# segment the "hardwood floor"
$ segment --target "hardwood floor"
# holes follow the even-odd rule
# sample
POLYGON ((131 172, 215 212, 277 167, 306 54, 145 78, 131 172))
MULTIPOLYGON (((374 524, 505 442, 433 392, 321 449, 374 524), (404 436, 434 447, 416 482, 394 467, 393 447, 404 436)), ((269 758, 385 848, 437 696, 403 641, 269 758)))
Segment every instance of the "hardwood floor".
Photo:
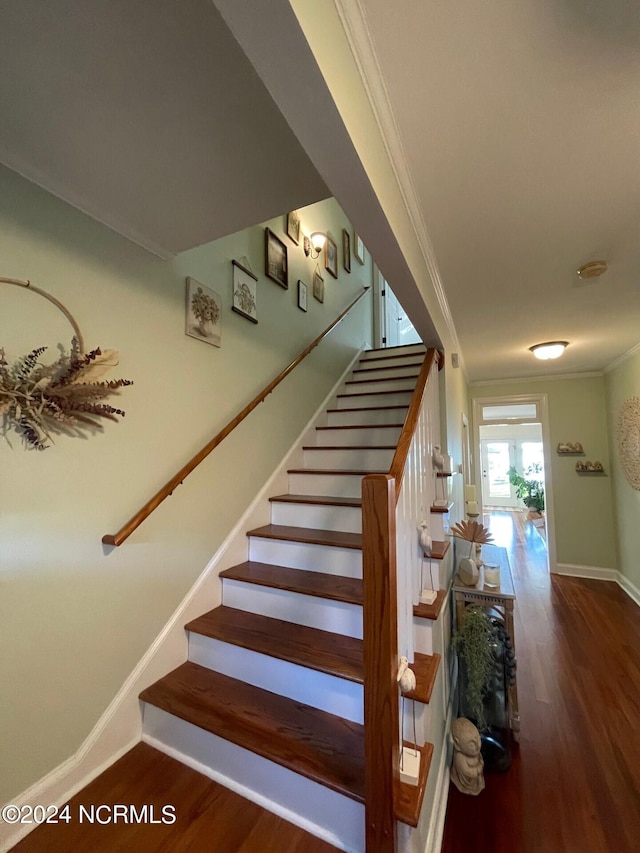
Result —
POLYGON ((546 568, 545 543, 519 513, 493 512, 483 523, 491 527, 496 543, 508 549, 517 593, 516 630, 521 736, 520 745, 514 745, 512 768, 505 774, 485 774, 486 790, 477 797, 464 796, 450 786, 443 852, 465 851, 501 853, 629 853, 640 850, 640 610, 615 583, 555 576, 550 577, 546 568))
MULTIPOLYGON (((57 851, 104 853, 179 853, 208 851, 218 853, 339 853, 336 849, 141 742, 70 801, 71 822, 41 825, 13 848, 13 853, 51 853, 57 851), (93 805, 133 804, 139 811, 143 805, 153 806, 155 821, 161 820, 165 804, 175 806, 176 822, 170 825, 161 823, 92 823, 79 820, 79 808, 82 803, 88 809, 93 805)), ((99 813, 104 818, 110 814, 106 808, 99 813)))

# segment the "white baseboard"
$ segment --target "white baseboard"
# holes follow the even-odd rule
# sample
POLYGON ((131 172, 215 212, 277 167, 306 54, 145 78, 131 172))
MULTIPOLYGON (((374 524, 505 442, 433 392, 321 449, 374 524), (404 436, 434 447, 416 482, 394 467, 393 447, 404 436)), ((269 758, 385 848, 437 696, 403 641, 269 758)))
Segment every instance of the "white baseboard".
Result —
POLYGON ((433 807, 432 817, 425 847, 425 853, 440 853, 443 839, 449 791, 449 764, 448 757, 449 753, 448 746, 452 721, 452 715, 450 711, 446 723, 444 741, 438 769, 437 784, 433 807))
POLYGON ((616 582, 618 579, 618 573, 615 569, 571 564, 556 563, 554 574, 564 575, 581 578, 602 580, 616 582))
POLYGON ((624 575, 618 571, 616 580, 619 585, 639 607, 640 605, 640 588, 637 586, 624 575))
MULTIPOLYGON (((142 721, 138 696, 140 692, 187 659, 187 640, 184 624, 208 610, 221 601, 221 585, 218 578, 221 571, 247 558, 248 548, 246 531, 268 521, 269 507, 268 496, 274 493, 274 485, 280 482, 279 491, 286 492, 287 468, 294 467, 291 458, 300 453, 300 447, 322 417, 329 403, 359 358, 364 347, 364 342, 356 355, 294 442, 289 452, 221 545, 109 705, 77 752, 9 802, 18 806, 42 804, 62 805, 140 741, 142 736, 142 721)), ((5 853, 34 827, 0 822, 0 853, 5 853)))

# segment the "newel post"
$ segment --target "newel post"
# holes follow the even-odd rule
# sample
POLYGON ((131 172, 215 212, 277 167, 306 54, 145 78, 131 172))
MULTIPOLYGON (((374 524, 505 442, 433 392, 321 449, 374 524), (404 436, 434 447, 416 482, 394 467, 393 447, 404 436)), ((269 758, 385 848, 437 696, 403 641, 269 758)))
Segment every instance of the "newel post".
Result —
POLYGON ((364 619, 364 664, 365 790, 366 853, 396 853, 396 823, 394 805, 394 780, 399 777, 399 728, 398 689, 396 681, 397 641, 396 533, 395 526, 396 510, 395 479, 386 473, 366 476, 362 484, 364 619))

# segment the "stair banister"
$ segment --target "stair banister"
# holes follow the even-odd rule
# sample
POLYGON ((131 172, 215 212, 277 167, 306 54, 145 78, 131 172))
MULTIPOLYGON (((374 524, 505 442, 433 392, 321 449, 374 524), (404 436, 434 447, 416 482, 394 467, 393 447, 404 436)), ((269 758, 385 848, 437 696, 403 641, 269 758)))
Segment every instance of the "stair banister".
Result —
POLYGON ((399 768, 401 729, 398 687, 396 679, 399 648, 412 659, 412 601, 416 587, 415 567, 418 556, 418 535, 416 519, 421 513, 427 517, 434 497, 431 473, 431 445, 436 442, 439 429, 437 409, 437 383, 428 383, 439 354, 430 348, 425 356, 389 473, 365 476, 362 487, 364 610, 363 616, 364 628, 365 812, 367 853, 396 853, 396 807, 399 797, 399 768), (435 411, 430 413, 425 402, 435 394, 435 411), (426 394, 430 384, 432 395, 426 394))
POLYGON ((323 332, 319 335, 243 409, 173 477, 115 534, 105 534, 102 538, 102 543, 111 546, 120 546, 137 528, 184 480, 259 404, 263 402, 266 398, 347 315, 370 288, 366 286, 359 294, 323 332))

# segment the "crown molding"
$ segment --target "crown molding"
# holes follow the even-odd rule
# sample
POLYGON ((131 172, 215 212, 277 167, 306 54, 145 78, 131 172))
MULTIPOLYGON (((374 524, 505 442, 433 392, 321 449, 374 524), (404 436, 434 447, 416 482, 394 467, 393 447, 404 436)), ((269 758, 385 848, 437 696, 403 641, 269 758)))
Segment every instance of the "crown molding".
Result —
POLYGON ((593 378, 600 378, 604 375, 602 371, 584 372, 548 375, 528 376, 517 378, 510 378, 502 379, 473 381, 469 383, 469 388, 474 388, 486 386, 522 384, 528 382, 543 382, 569 380, 593 378))
POLYGON ((633 347, 618 357, 604 368, 604 373, 609 373, 640 352, 640 342, 633 347))
POLYGON ((447 299, 433 248, 419 202, 386 84, 375 50, 374 41, 361 0, 333 0, 367 95, 406 210, 410 220, 435 291, 436 297, 452 341, 452 351, 459 352, 462 370, 466 374, 463 355, 447 299))

